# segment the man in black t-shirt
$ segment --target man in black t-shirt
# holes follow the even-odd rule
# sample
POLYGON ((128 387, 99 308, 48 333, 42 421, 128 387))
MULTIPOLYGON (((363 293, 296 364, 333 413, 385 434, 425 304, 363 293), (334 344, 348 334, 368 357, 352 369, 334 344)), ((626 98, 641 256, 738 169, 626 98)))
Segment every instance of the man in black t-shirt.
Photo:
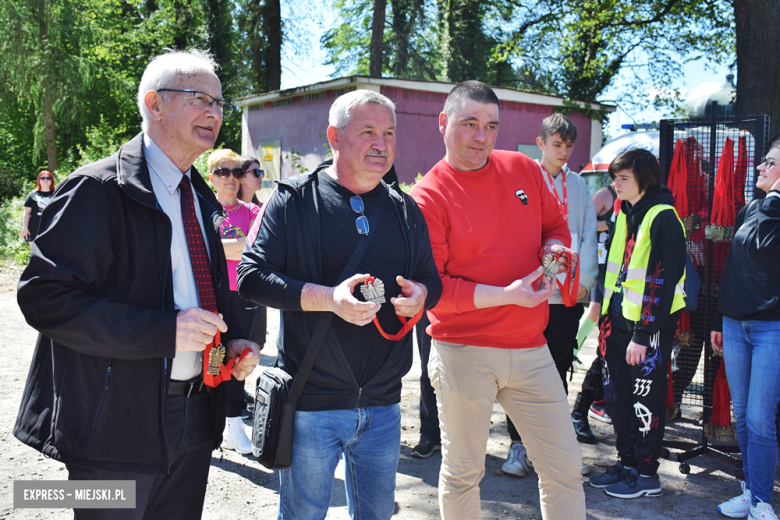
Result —
POLYGON ((334 153, 333 165, 323 164, 312 173, 282 180, 250 232, 238 272, 238 292, 244 299, 283 310, 278 343, 280 367, 295 375, 322 312, 335 314, 297 405, 291 466, 280 471, 280 518, 325 518, 330 501, 334 472, 341 455, 344 459, 348 509, 352 518, 390 519, 394 511, 395 476, 400 449, 400 406, 401 380, 412 365, 412 336, 399 317, 416 317, 437 304, 442 286, 434 262, 424 216, 411 198, 381 180, 395 162, 395 106, 389 99, 373 91, 359 90, 340 96, 331 107, 327 134, 334 153), (355 272, 341 274, 362 239, 370 242, 355 272))

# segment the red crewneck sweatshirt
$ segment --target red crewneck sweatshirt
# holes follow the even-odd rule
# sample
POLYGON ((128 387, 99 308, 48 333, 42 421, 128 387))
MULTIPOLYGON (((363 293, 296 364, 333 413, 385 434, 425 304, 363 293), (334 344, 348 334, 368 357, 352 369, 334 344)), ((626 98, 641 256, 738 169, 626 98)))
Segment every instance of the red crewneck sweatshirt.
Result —
POLYGON ((431 323, 428 332, 434 339, 461 344, 500 348, 530 348, 546 344, 543 332, 547 325, 548 313, 547 301, 533 308, 508 305, 478 310, 474 304, 474 292, 478 283, 503 287, 531 273, 541 265, 539 250, 548 239, 558 239, 568 248, 571 240, 567 224, 533 160, 518 152, 493 150, 485 167, 475 171, 457 171, 442 158, 409 192, 422 210, 427 222, 434 257, 443 285, 443 293, 436 307, 428 313, 431 323))

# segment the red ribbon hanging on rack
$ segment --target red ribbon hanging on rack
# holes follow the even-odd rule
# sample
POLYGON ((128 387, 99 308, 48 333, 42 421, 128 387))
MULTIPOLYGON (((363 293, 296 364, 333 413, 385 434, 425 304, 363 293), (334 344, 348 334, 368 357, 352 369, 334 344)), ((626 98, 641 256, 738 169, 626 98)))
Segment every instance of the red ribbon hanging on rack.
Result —
POLYGON ((678 139, 676 143, 669 176, 667 183, 674 197, 674 206, 677 213, 680 218, 688 216, 688 199, 687 186, 688 174, 685 157, 684 146, 682 139, 678 139))
POLYGON ((733 141, 728 137, 725 142, 718 166, 713 199, 713 212, 710 220, 710 224, 725 226, 733 226, 735 221, 734 198, 734 184, 733 180, 734 164, 734 158, 733 141))
POLYGON ((746 203, 744 190, 745 189, 747 174, 747 163, 748 157, 746 147, 746 140, 745 136, 739 136, 738 153, 735 169, 734 180, 735 211, 738 212, 744 207, 746 203))
POLYGON ((730 392, 725 372, 725 364, 722 359, 713 386, 713 411, 710 423, 722 426, 731 426, 730 407, 730 403, 731 399, 730 392))

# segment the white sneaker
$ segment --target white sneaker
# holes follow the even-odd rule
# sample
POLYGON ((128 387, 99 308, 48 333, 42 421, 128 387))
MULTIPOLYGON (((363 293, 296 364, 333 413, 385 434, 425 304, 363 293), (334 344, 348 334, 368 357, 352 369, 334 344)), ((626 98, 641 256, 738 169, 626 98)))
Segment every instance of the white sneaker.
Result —
POLYGON ((504 473, 519 477, 524 477, 528 472, 528 467, 526 463, 526 451, 523 444, 516 443, 511 445, 509 451, 507 461, 502 466, 502 470, 504 473))
POLYGON ((751 493, 749 489, 746 489, 745 481, 740 481, 743 493, 717 506, 718 511, 725 516, 732 518, 747 518, 750 513, 751 505, 751 493))
POLYGON ((778 520, 771 505, 760 501, 756 506, 751 506, 750 509, 749 520, 778 520))
POLYGON ((582 476, 585 476, 591 473, 591 468, 583 462, 582 464, 581 473, 582 476))
POLYGON ((252 446, 250 441, 246 434, 242 418, 240 417, 230 417, 226 419, 226 423, 223 435, 222 447, 226 449, 233 450, 244 455, 252 453, 252 446))

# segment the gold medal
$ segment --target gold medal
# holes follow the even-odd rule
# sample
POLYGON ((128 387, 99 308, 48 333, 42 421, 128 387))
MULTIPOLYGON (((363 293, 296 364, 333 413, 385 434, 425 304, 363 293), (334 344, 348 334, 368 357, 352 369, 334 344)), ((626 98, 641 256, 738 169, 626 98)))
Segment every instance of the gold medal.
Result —
POLYGON ((220 374, 220 367, 224 359, 226 351, 224 346, 222 344, 210 348, 208 354, 208 368, 207 373, 215 376, 220 374))
POLYGON ((559 263, 555 255, 551 254, 546 254, 543 258, 543 264, 544 274, 550 281, 557 275, 559 268, 559 263))

